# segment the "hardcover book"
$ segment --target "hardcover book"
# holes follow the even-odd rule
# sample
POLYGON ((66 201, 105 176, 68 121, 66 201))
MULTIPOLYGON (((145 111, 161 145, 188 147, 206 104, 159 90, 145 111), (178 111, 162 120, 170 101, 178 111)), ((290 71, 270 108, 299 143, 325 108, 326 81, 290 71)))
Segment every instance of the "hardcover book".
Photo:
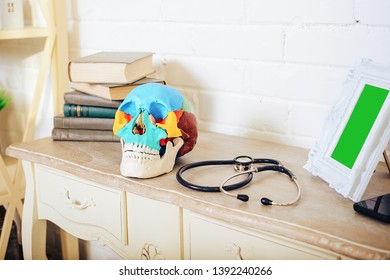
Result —
POLYGON ((81 92, 100 97, 105 99, 112 100, 124 100, 127 95, 136 87, 143 84, 148 83, 153 83, 151 82, 165 84, 165 81, 158 79, 146 77, 139 80, 129 84, 122 84, 104 83, 106 84, 98 83, 71 83, 71 88, 77 91, 81 92))
POLYGON ((67 117, 80 117, 101 118, 115 118, 115 114, 117 110, 116 108, 110 108, 91 106, 82 105, 70 104, 64 104, 63 109, 64 107, 64 116, 67 117))
POLYGON ((122 101, 123 100, 111 100, 94 95, 89 94, 77 91, 73 91, 69 92, 64 93, 64 102, 67 104, 85 105, 92 106, 100 107, 113 108, 118 108, 122 101))
POLYGON ((68 66, 69 80, 73 82, 100 83, 131 83, 149 75, 155 72, 155 70, 152 59, 154 53, 128 52, 100 52, 88 56, 82 57, 76 60, 71 61, 68 66))
POLYGON ((53 121, 54 128, 69 129, 78 129, 99 130, 112 130, 114 122, 114 118, 99 118, 77 117, 66 117, 62 114, 60 115, 54 116, 53 121))
POLYGON ((52 139, 58 141, 79 141, 102 142, 119 142, 120 138, 111 131, 105 130, 100 130, 78 129, 67 129, 53 128, 52 133, 52 139))

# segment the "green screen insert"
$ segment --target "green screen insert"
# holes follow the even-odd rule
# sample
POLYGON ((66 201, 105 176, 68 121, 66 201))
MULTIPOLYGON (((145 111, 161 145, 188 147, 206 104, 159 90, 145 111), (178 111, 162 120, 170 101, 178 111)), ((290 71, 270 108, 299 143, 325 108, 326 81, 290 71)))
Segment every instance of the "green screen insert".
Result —
POLYGON ((334 159, 345 166, 351 169, 353 166, 374 124, 389 93, 389 90, 366 84, 347 123, 335 148, 331 156, 334 159))

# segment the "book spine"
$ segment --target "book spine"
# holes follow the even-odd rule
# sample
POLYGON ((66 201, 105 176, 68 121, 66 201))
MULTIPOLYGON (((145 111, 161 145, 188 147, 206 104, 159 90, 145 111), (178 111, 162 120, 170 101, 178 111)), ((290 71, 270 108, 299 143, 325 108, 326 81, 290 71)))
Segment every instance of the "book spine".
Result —
POLYGON ((86 105, 91 106, 101 107, 114 108, 118 108, 120 105, 122 101, 112 101, 101 97, 83 93, 75 91, 70 91, 72 92, 66 92, 64 95, 64 102, 68 104, 86 105))
POLYGON ((53 122, 54 128, 63 128, 79 129, 102 130, 112 130, 113 125, 114 123, 114 119, 110 118, 90 118, 78 117, 76 118, 74 117, 56 116, 53 118, 53 122))
POLYGON ((63 108, 64 110, 64 116, 67 117, 81 117, 100 118, 115 118, 115 114, 117 109, 113 108, 91 106, 72 104, 64 104, 63 108))
POLYGON ((94 130, 72 129, 67 129, 53 128, 52 133, 52 139, 56 141, 78 141, 101 142, 119 142, 120 138, 111 131, 103 130, 94 130))

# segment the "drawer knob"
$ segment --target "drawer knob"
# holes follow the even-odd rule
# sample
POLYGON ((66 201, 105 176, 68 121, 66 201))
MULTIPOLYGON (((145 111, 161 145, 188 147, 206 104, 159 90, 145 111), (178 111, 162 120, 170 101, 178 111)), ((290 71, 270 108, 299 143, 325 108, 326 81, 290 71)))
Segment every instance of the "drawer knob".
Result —
POLYGON ((95 206, 95 204, 92 198, 87 199, 83 202, 80 201, 75 199, 71 199, 69 190, 65 189, 65 196, 66 202, 68 206, 69 207, 73 209, 82 210, 86 209, 89 207, 95 206))

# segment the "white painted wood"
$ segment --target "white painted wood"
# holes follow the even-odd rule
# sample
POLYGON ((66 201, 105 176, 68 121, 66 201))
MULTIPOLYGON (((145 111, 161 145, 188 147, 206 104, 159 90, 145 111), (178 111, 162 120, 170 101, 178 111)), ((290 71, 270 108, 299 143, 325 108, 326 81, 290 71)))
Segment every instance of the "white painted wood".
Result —
POLYGON ((79 228, 77 231, 77 236, 90 240, 97 240, 100 235, 106 235, 111 238, 113 237, 125 244, 127 239, 124 226, 124 193, 120 191, 109 189, 101 185, 91 183, 76 177, 49 168, 36 165, 35 175, 36 177, 36 193, 39 205, 38 210, 38 218, 50 220, 54 222, 61 219, 60 226, 70 233, 74 232, 74 228, 79 228))
POLYGON ((24 259, 46 259, 46 229, 47 227, 46 220, 39 220, 38 217, 36 190, 35 176, 34 172, 34 164, 23 160, 23 165, 24 171, 26 178, 26 190, 24 206, 24 213, 22 219, 23 223, 22 230, 23 253, 24 259))
POLYGON ((146 198, 127 192, 127 208, 128 226, 129 246, 133 248, 132 257, 135 259, 181 259, 181 212, 180 208, 174 205, 146 198))
POLYGON ((309 260, 310 259, 337 259, 342 257, 335 254, 285 238, 275 236, 258 231, 236 226, 187 211, 184 211, 184 227, 185 237, 184 246, 185 258, 198 260, 207 259, 223 260, 232 259, 297 259, 309 260))

